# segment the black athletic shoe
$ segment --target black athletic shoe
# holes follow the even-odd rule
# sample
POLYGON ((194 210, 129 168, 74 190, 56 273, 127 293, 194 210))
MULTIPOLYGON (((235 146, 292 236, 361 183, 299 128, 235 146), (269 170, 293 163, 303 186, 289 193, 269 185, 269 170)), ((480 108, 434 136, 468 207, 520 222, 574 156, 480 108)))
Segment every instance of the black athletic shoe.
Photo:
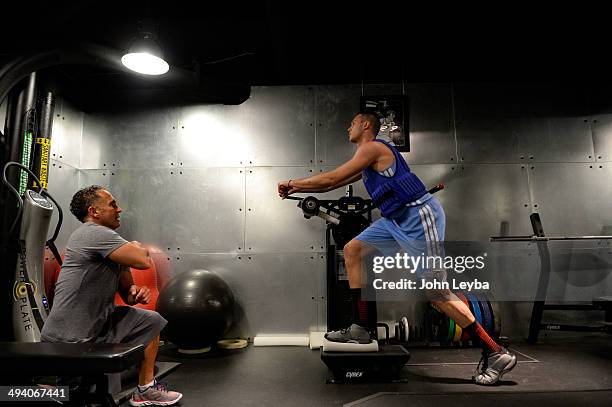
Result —
POLYGON ((512 370, 516 366, 517 362, 516 355, 510 353, 505 347, 499 352, 491 353, 489 354, 484 352, 475 373, 472 377, 476 384, 483 385, 492 385, 498 382, 504 374, 512 370))
POLYGON ((324 335, 326 340, 336 342, 347 343, 368 344, 372 342, 371 336, 368 331, 364 328, 356 324, 352 324, 350 327, 336 331, 329 332, 324 335))

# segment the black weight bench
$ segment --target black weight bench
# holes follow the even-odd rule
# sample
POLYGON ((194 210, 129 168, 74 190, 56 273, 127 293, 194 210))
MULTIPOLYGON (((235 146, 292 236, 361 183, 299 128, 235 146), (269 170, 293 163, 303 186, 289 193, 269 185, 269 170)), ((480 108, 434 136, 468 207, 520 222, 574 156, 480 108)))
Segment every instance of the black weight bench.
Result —
POLYGON ((85 393, 69 394, 71 403, 76 399, 84 398, 106 406, 117 406, 108 389, 108 382, 107 373, 119 373, 141 362, 144 357, 144 345, 93 343, 34 343, 0 342, 0 367, 1 385, 10 385, 21 386, 32 385, 32 381, 24 384, 24 380, 37 376, 56 376, 83 377, 83 383, 96 384, 95 393, 85 393))

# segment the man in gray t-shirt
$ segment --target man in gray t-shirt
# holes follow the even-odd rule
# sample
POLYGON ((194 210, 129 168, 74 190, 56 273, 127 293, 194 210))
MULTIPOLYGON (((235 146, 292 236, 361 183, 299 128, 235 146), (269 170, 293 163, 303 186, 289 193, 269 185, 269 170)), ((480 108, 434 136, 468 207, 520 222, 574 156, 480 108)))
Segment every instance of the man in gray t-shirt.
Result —
POLYGON ((67 244, 65 260, 55 287, 55 299, 53 305, 53 311, 43 329, 43 337, 50 341, 75 342, 84 342, 96 340, 114 308, 113 304, 115 295, 118 289, 121 273, 126 272, 126 267, 113 262, 106 257, 127 242, 118 233, 107 227, 88 221, 73 232, 67 244))
MULTIPOLYGON (((153 404, 174 405, 182 396, 179 392, 170 391, 154 380, 154 367, 159 341, 159 333, 168 322, 156 312, 133 307, 114 305, 115 292, 119 293, 126 304, 148 303, 151 296, 149 288, 135 285, 129 268, 148 269, 151 261, 148 250, 136 241, 128 242, 115 231, 120 225, 120 209, 111 193, 96 185, 79 190, 72 198, 70 210, 83 224, 72 233, 67 244, 65 259, 56 285, 53 306, 41 332, 42 342, 94 342, 143 344, 145 348, 145 357, 140 367, 139 384, 130 401, 132 406, 141 406, 153 404)), ((119 376, 115 375, 111 380, 110 387, 112 393, 120 390, 119 376)))

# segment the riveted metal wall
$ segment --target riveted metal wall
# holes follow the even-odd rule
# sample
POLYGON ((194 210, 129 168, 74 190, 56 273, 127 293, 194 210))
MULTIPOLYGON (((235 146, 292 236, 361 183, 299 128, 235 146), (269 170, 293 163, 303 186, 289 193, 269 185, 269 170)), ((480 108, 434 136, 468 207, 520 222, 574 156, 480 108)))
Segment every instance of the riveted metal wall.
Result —
POLYGON ((171 258, 174 275, 197 269, 206 269, 216 273, 226 281, 232 290, 238 305, 236 312, 240 322, 233 329, 234 334, 246 337, 252 337, 259 334, 286 334, 305 333, 325 329, 325 318, 321 327, 321 311, 325 312, 325 292, 321 293, 318 287, 326 272, 324 259, 318 253, 259 253, 227 254, 181 254, 175 251, 171 258))
POLYGON ((306 221, 295 200, 281 200, 277 194, 277 181, 301 178, 314 174, 314 168, 300 167, 251 167, 246 170, 246 209, 245 238, 246 252, 325 252, 325 222, 306 221))
MULTIPOLYGON (((253 89, 249 100, 244 103, 244 115, 239 119, 246 125, 249 142, 246 151, 246 164, 254 166, 280 166, 313 165, 315 158, 314 110, 315 106, 314 87, 264 87, 253 89)), ((230 138, 227 144, 234 145, 230 138)))
POLYGON ((598 161, 612 161, 612 87, 607 84, 597 84, 590 87, 589 92, 589 103, 591 114, 590 123, 592 127, 595 158, 598 161))
POLYGON ((316 100, 316 139, 317 163, 321 165, 339 165, 351 158, 356 148, 348 140, 347 130, 352 119, 353 114, 359 110, 362 91, 361 86, 323 86, 317 87, 316 100))
POLYGON ((55 116, 53 119, 52 136, 50 158, 59 162, 61 162, 76 168, 81 168, 80 158, 81 159, 82 136, 84 113, 80 111, 69 102, 59 98, 54 109, 55 116))
POLYGON ((225 253, 241 251, 244 245, 244 170, 237 168, 167 168, 163 169, 133 170, 118 169, 110 179, 110 189, 123 209, 121 233, 130 240, 137 240, 161 246, 170 250, 175 250, 187 253, 225 253))
POLYGON ((460 162, 498 163, 521 162, 581 162, 594 160, 593 146, 590 129, 587 96, 584 89, 560 85, 480 85, 464 84, 454 86, 453 91, 456 116, 458 150, 460 162))
POLYGON ((99 170, 91 170, 83 169, 79 171, 79 179, 78 183, 80 188, 81 188, 93 185, 99 185, 110 189, 110 182, 111 176, 114 176, 114 170, 107 170, 103 169, 99 170))
MULTIPOLYGON (((61 167, 67 176, 60 176, 59 168, 52 169, 51 182, 66 182, 57 192, 69 199, 77 186, 98 183, 108 185, 124 210, 120 232, 127 238, 146 241, 160 248, 155 255, 172 263, 174 274, 198 267, 218 270, 240 297, 246 321, 239 329, 246 336, 269 333, 305 333, 310 329, 325 329, 325 224, 321 219, 304 219, 295 201, 280 200, 275 192, 277 182, 327 171, 350 159, 356 148, 348 142, 347 129, 363 95, 405 94, 410 102, 410 152, 402 154, 428 187, 444 181, 446 189, 436 195, 446 210, 447 240, 485 240, 494 234, 530 235, 529 213, 540 211, 547 234, 610 234, 612 221, 606 206, 612 196, 608 161, 612 154, 609 133, 612 128, 612 92, 573 85, 421 84, 255 87, 249 100, 239 106, 187 106, 121 114, 84 114, 64 106, 54 124, 54 159, 71 167, 61 167), (79 146, 80 155, 70 151, 73 145, 79 146)), ((418 320, 419 302, 384 304, 379 310, 383 320, 411 313, 418 320)), ((504 311, 514 322, 504 324, 510 332, 523 330, 529 308, 507 304, 504 311)), ((560 268, 587 268, 590 257, 571 257, 561 254, 552 261, 560 268)), ((532 257, 517 267, 537 268, 537 250, 531 250, 532 257)), ((344 194, 344 189, 320 195, 322 199, 338 198, 344 194)), ((362 182, 355 183, 355 194, 366 197, 362 182)), ((567 290, 571 297, 584 286, 567 290)), ((576 283, 570 273, 564 280, 576 283)))
POLYGON ((177 153, 175 165, 187 167, 246 167, 248 153, 251 149, 251 144, 256 141, 249 135, 249 125, 244 119, 246 115, 245 104, 237 106, 207 105, 183 107, 178 110, 178 138, 174 147, 177 153))
POLYGON ((87 169, 148 168, 164 168, 177 166, 178 109, 168 108, 162 110, 137 111, 109 116, 97 114, 88 115, 83 127, 83 154, 81 168, 87 169))
POLYGON ((537 163, 529 166, 530 185, 534 207, 540 214, 545 232, 550 235, 593 235, 612 234, 612 212, 609 207, 612 199, 612 187, 601 181, 612 179, 612 167, 609 163, 599 162, 597 163, 537 163))
MULTIPOLYGON (((49 169, 49 178, 48 191, 61 206, 63 214, 62 228, 55 243, 59 250, 64 249, 70 235, 81 223, 69 212, 69 205, 73 194, 77 191, 79 184, 79 170, 67 164, 51 159, 49 169)), ((55 229, 58 219, 58 211, 54 210, 50 224, 48 237, 51 237, 55 229)))
POLYGON ((453 116, 452 89, 450 84, 406 84, 404 88, 405 93, 409 99, 410 107, 410 152, 404 155, 410 164, 420 164, 457 163, 457 157, 453 116))

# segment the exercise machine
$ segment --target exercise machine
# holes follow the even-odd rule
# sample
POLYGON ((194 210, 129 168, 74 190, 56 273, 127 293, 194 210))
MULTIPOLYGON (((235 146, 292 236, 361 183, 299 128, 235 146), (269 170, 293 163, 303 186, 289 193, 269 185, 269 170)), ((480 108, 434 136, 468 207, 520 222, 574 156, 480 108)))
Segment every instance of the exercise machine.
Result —
POLYGON ((555 331, 607 332, 612 334, 612 296, 594 298, 592 303, 578 304, 547 304, 545 300, 548 289, 550 276, 552 269, 548 241, 573 241, 596 240, 611 240, 612 236, 546 236, 538 213, 531 213, 530 218, 533 231, 533 236, 496 236, 490 237, 490 242, 534 242, 537 246, 540 258, 540 272, 535 300, 532 309, 528 338, 529 342, 533 343, 537 342, 540 330, 555 331), (542 323, 543 313, 547 310, 597 310, 604 311, 605 319, 604 323, 596 326, 562 324, 558 323, 542 323))
MULTIPOLYGON (((347 327, 353 320, 353 305, 349 293, 348 277, 345 270, 342 249, 345 244, 369 226, 372 221, 372 211, 374 207, 372 201, 353 195, 352 185, 348 185, 345 196, 337 200, 321 200, 311 196, 303 198, 295 197, 287 197, 287 199, 299 200, 298 205, 302 210, 305 218, 309 219, 314 216, 320 217, 326 221, 326 246, 327 260, 326 264, 327 276, 327 330, 332 331, 347 327)), ((368 315, 376 315, 375 303, 369 302, 366 311, 368 315)), ((373 321, 374 326, 377 321, 373 321)))
POLYGON ((44 250, 47 245, 52 251, 57 260, 61 265, 61 259, 54 243, 60 231, 63 215, 60 207, 53 197, 42 187, 42 183, 35 174, 26 167, 18 163, 10 162, 4 166, 3 177, 3 182, 15 196, 19 204, 18 213, 11 227, 8 235, 12 236, 17 225, 21 225, 17 234, 17 254, 18 258, 14 282, 12 289, 13 307, 13 331, 16 342, 39 342, 41 330, 48 316, 49 306, 44 290, 44 250), (22 196, 8 181, 6 175, 7 169, 12 166, 16 166, 27 172, 38 185, 38 191, 27 188, 22 196), (47 240, 47 236, 52 214, 56 207, 58 211, 58 221, 52 238, 47 240))

